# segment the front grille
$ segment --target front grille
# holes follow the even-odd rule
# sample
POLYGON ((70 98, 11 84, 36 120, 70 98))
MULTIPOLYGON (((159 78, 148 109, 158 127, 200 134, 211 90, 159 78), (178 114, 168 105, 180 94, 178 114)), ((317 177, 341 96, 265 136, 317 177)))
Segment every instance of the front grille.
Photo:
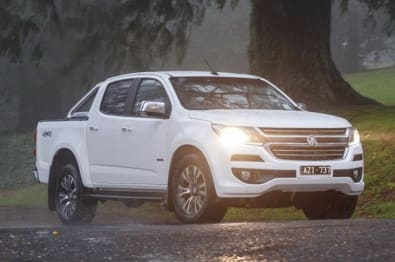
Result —
POLYGON ((274 156, 280 159, 295 160, 311 160, 315 161, 322 160, 331 160, 342 159, 345 151, 345 146, 281 146, 275 145, 277 146, 271 146, 269 147, 274 156))
POLYGON ((348 129, 284 129, 260 128, 267 149, 278 159, 291 160, 319 161, 326 160, 338 160, 343 158, 348 145, 348 129))

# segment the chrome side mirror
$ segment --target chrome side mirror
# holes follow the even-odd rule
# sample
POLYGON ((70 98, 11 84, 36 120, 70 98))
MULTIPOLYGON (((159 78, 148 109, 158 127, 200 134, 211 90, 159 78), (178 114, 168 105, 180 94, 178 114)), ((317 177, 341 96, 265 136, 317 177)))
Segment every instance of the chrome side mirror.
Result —
POLYGON ((164 102, 152 101, 143 101, 140 108, 140 112, 145 115, 150 116, 166 118, 168 117, 168 115, 166 111, 166 105, 164 102))
POLYGON ((304 103, 297 103, 297 105, 300 109, 305 110, 307 110, 307 105, 304 103))

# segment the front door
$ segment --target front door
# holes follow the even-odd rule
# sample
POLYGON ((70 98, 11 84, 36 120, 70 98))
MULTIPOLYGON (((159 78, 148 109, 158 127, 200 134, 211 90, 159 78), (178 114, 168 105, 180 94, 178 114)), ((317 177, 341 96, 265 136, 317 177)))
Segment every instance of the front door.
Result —
POLYGON ((141 79, 132 108, 133 117, 128 120, 128 128, 131 134, 127 139, 127 143, 128 147, 125 149, 128 153, 124 155, 124 164, 130 167, 131 171, 124 175, 124 183, 131 185, 167 185, 167 166, 169 162, 168 155, 168 132, 170 125, 170 119, 165 119, 145 116, 140 113, 140 108, 143 101, 160 101, 166 103, 166 111, 170 112, 170 102, 164 87, 160 81, 153 79, 141 79))

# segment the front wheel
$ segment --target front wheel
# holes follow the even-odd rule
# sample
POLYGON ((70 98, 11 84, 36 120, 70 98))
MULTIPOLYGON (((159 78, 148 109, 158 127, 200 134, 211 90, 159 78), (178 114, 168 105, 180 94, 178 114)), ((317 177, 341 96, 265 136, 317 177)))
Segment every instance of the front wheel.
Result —
POLYGON ((61 221, 65 224, 86 224, 91 222, 94 217, 96 212, 97 202, 96 200, 83 199, 83 187, 78 169, 75 164, 65 164, 62 168, 56 182, 55 195, 55 199, 56 211, 61 221))
POLYGON ((182 222, 189 223, 212 223, 221 221, 226 213, 226 206, 221 206, 217 198, 211 176, 210 170, 205 160, 200 156, 196 154, 187 154, 177 164, 171 182, 171 188, 173 204, 176 215, 182 222))
POLYGON ((302 208, 304 213, 308 219, 350 219, 356 207, 358 200, 358 196, 350 196, 339 193, 329 192, 319 194, 319 198, 313 201, 309 201, 309 204, 308 204, 302 208))

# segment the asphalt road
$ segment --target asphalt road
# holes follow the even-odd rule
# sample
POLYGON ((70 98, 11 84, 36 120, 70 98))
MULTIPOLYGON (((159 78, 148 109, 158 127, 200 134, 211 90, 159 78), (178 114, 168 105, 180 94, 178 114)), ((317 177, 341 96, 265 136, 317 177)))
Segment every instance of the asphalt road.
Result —
POLYGON ((129 223, 125 224, 99 224, 87 226, 58 226, 46 227, 42 225, 29 225, 29 220, 26 227, 20 224, 13 226, 9 224, 4 226, 0 225, 0 261, 395 261, 395 220, 328 220, 323 221, 263 222, 227 223, 199 225, 180 225, 129 223))

